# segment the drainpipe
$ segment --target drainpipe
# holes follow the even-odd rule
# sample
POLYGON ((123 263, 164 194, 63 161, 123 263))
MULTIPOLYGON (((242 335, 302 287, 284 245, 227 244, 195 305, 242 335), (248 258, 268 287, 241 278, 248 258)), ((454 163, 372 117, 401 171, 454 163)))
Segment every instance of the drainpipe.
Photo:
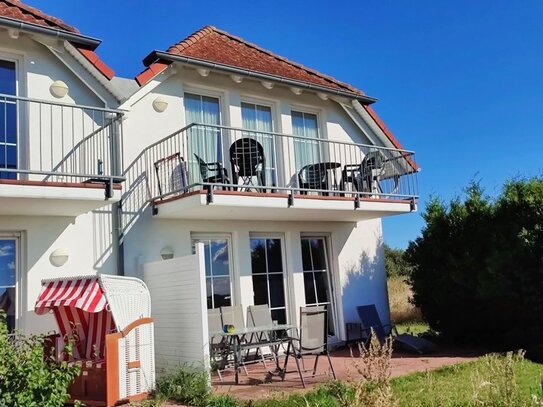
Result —
MULTIPOLYGON (((122 200, 112 205, 112 250, 116 257, 116 265, 117 275, 123 276, 125 275, 124 264, 124 251, 122 243, 122 226, 121 222, 122 218, 122 200)), ((113 119, 112 128, 110 135, 110 147, 111 175, 120 176, 122 171, 122 153, 121 149, 122 129, 122 114, 117 113, 113 119)))

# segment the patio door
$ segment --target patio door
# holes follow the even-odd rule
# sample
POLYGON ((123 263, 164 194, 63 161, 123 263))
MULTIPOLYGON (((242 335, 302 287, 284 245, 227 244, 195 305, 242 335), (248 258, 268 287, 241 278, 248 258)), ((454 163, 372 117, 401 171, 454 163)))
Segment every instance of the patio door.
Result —
POLYGON ((13 331, 16 327, 17 305, 17 280, 19 264, 19 237, 15 235, 0 235, 0 308, 6 315, 6 320, 9 331, 13 331))
POLYGON ((283 241, 281 237, 263 236, 252 236, 250 240, 252 274, 254 305, 261 305, 266 304, 270 307, 272 319, 278 321, 279 324, 287 323, 287 310, 285 292, 285 288, 286 280, 284 264, 283 241))
POLYGON ((319 163, 321 160, 320 146, 318 140, 319 136, 317 115, 298 111, 292 111, 291 114, 293 135, 303 137, 303 138, 294 138, 294 146, 296 170, 298 172, 306 165, 319 163))
POLYGON ((325 305, 328 311, 328 327, 329 335, 333 336, 335 333, 335 326, 333 297, 329 263, 328 259, 327 242, 326 238, 322 236, 301 237, 305 298, 305 302, 307 306, 312 306, 325 305))
POLYGON ((232 297, 231 260, 232 259, 230 238, 229 236, 195 235, 192 238, 192 250, 194 254, 196 243, 204 243, 204 249, 206 282, 207 304, 208 309, 218 308, 222 306, 229 306, 233 304, 232 297))
POLYGON ((255 139, 262 145, 265 159, 265 178, 267 185, 276 186, 276 148, 273 134, 265 134, 273 132, 273 128, 272 111, 270 106, 264 106, 251 103, 241 102, 242 116, 242 124, 244 130, 252 130, 256 133, 248 132, 244 132, 243 137, 251 137, 255 139))
POLYGON ((187 155, 186 159, 189 164, 189 184, 202 181, 199 167, 197 157, 207 163, 222 162, 222 142, 220 129, 213 127, 207 127, 204 125, 220 125, 220 102, 218 98, 188 93, 184 93, 185 120, 187 125, 194 123, 202 124, 202 126, 191 127, 187 132, 187 155))
POLYGON ((15 63, 10 61, 0 60, 0 94, 4 95, 0 97, 0 179, 17 179, 17 174, 13 172, 1 171, 3 169, 16 169, 18 166, 18 144, 19 142, 17 132, 17 103, 15 99, 11 98, 6 95, 16 95, 16 88, 17 84, 16 77, 16 67, 15 63))

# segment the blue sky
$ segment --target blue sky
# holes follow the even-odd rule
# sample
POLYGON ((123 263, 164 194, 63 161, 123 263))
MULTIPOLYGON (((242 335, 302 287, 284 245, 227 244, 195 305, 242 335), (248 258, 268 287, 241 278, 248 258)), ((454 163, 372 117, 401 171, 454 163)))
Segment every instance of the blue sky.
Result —
MULTIPOLYGON (((76 26, 85 34, 101 38, 104 43, 97 49, 100 55, 120 76, 135 76, 143 67, 140 61, 153 49, 164 49, 206 24, 214 25, 275 52, 352 84, 380 100, 373 106, 406 148, 415 150, 422 170, 419 179, 422 209, 432 193, 448 199, 460 193, 470 180, 478 179, 491 195, 498 193, 504 180, 517 176, 541 175, 543 167, 543 96, 543 2, 538 0, 508 1, 443 1, 429 0, 407 1, 393 0, 304 2, 282 1, 212 2, 117 0, 113 2, 84 0, 59 1, 27 0, 31 4, 76 26)), ((422 223, 420 213, 384 219, 384 240, 392 246, 404 247, 419 234, 422 223)))

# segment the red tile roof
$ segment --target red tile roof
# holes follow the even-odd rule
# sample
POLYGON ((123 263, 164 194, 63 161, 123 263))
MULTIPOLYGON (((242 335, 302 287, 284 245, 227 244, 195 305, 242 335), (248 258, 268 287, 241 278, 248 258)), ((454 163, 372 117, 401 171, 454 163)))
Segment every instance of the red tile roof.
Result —
POLYGON ((0 0, 0 16, 11 18, 22 21, 62 30, 74 33, 80 33, 76 28, 69 25, 57 18, 44 13, 40 10, 25 4, 17 0, 0 0))
MULTIPOLYGON (((0 0, 0 17, 5 17, 29 23, 43 26, 54 29, 70 32, 76 34, 80 34, 80 31, 76 28, 67 24, 58 18, 48 15, 38 9, 25 4, 18 0, 0 0)), ((114 71, 102 61, 94 51, 82 48, 74 44, 80 53, 102 74, 109 80, 114 77, 114 71)))
MULTIPOLYGON (((192 34, 183 40, 169 47, 167 53, 195 58, 211 62, 259 72, 322 86, 333 89, 351 92, 363 95, 363 92, 347 84, 309 68, 280 56, 231 34, 211 26, 207 26, 192 34)), ((145 79, 148 75, 136 78, 145 79)))

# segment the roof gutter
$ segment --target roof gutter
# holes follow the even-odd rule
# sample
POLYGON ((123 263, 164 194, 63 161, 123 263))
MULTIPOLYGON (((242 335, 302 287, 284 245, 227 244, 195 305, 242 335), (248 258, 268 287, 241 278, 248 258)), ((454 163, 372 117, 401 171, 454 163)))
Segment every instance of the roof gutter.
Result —
POLYGON ((7 17, 0 17, 0 26, 1 26, 35 34, 40 34, 55 37, 61 40, 65 40, 93 50, 97 48, 102 41, 98 39, 67 31, 48 27, 32 23, 25 22, 7 17))
POLYGON ((157 60, 164 60, 174 62, 179 62, 206 68, 259 79, 281 83, 287 85, 315 91, 333 95, 346 97, 357 100, 364 104, 373 104, 378 99, 353 92, 336 89, 313 84, 307 82, 290 79, 280 76, 268 74, 248 69, 240 68, 229 65, 210 62, 205 60, 155 50, 144 59, 143 63, 148 66, 157 60))

